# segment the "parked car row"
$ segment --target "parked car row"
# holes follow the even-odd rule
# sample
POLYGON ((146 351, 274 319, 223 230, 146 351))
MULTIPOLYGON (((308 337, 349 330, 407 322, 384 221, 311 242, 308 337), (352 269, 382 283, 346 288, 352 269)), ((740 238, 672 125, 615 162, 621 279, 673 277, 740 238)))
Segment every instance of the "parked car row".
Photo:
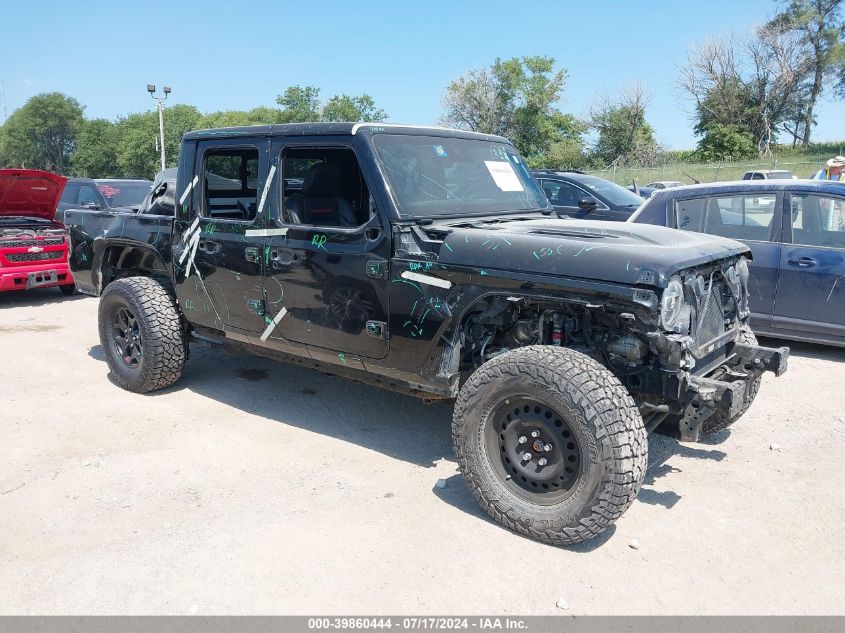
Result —
POLYGON ((92 212, 115 210, 129 212, 137 210, 153 184, 149 180, 68 178, 40 170, 14 169, 0 169, 0 291, 27 290, 36 288, 57 287, 67 296, 75 292, 75 282, 68 265, 69 239, 67 229, 58 219, 67 209, 82 209, 92 212))

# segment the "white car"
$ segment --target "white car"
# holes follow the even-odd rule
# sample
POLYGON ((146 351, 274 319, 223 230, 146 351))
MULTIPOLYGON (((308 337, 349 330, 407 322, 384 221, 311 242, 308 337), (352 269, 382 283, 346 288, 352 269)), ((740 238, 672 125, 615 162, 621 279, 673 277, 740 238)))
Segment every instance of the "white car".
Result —
POLYGON ((798 179, 791 171, 785 170, 755 170, 753 171, 748 171, 743 175, 742 180, 763 180, 798 179))
POLYGON ((660 189, 664 189, 677 187, 686 185, 685 183, 676 181, 655 181, 644 186, 647 188, 660 189))

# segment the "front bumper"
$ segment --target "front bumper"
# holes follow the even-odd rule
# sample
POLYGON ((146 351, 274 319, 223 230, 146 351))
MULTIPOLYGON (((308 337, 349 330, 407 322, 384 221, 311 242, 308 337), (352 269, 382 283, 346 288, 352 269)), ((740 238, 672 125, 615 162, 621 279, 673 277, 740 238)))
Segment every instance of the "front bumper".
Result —
POLYGON ((7 267, 0 268, 0 292, 6 291, 25 290, 41 287, 47 287, 74 284, 73 278, 66 261, 60 262, 47 262, 34 265, 7 267))
POLYGON ((774 348, 736 343, 733 347, 727 361, 706 376, 688 376, 687 382, 685 414, 681 422, 680 431, 682 441, 698 441, 703 423, 716 413, 723 413, 729 420, 738 417, 746 407, 746 391, 752 383, 768 370, 779 377, 788 369, 789 347, 774 348))

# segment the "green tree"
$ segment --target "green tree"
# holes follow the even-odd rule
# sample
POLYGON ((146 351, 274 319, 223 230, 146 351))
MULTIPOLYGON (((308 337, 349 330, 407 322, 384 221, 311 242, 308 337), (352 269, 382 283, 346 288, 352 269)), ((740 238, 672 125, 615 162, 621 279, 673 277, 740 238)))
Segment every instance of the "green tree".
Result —
POLYGON ((649 100, 643 88, 637 84, 623 90, 618 99, 613 100, 608 97, 601 97, 590 107, 589 126, 598 132, 598 138, 593 151, 594 157, 603 163, 630 164, 649 166, 656 164, 661 156, 662 150, 654 137, 654 130, 645 119, 645 113, 649 100))
POLYGON ((679 85, 690 97, 694 104, 695 132, 702 137, 702 147, 707 147, 710 152, 721 146, 727 130, 743 130, 743 136, 750 135, 760 156, 769 154, 783 123, 794 119, 796 105, 801 104, 805 93, 804 84, 810 67, 804 46, 794 32, 773 23, 757 29, 748 37, 713 40, 695 46, 689 53, 687 63, 681 70, 679 85), (717 134, 712 142, 704 140, 709 133, 717 134))
POLYGON ((347 95, 335 95, 326 102, 322 109, 322 119, 326 121, 359 122, 367 122, 382 121, 388 117, 385 111, 377 107, 372 97, 365 94, 356 97, 347 95))
POLYGON ((70 166, 70 158, 76 147, 77 139, 83 124, 83 106, 75 99, 58 92, 37 94, 10 116, 3 127, 1 153, 4 157, 4 161, 14 166, 48 170, 64 175, 70 166))
POLYGON ((277 98, 276 103, 282 106, 279 123, 287 123, 332 121, 356 122, 363 121, 380 121, 387 118, 387 114, 377 106, 373 98, 366 93, 359 96, 339 95, 332 96, 323 105, 319 97, 320 89, 313 86, 290 86, 277 98))
POLYGON ((746 159, 754 156, 757 152, 757 145, 754 137, 747 128, 737 125, 714 123, 707 128, 703 137, 698 144, 698 156, 704 161, 732 161, 746 159))
POLYGON ((498 57, 490 68, 472 70, 451 82, 447 87, 443 99, 442 123, 462 129, 499 135, 509 138, 524 156, 532 167, 573 167, 583 162, 583 135, 586 130, 585 124, 572 115, 563 113, 556 105, 561 99, 568 72, 564 69, 555 70, 555 59, 536 56, 503 60, 498 57))
POLYGON ((71 158, 72 167, 75 174, 91 178, 112 177, 122 176, 117 158, 118 140, 118 134, 117 125, 106 119, 99 118, 84 121, 78 138, 77 147, 71 158))
POLYGON ((841 14, 842 0, 781 0, 784 9, 770 22, 773 26, 795 32, 804 46, 809 64, 808 90, 806 95, 802 126, 803 133, 802 145, 806 146, 810 143, 815 107, 825 88, 837 74, 841 78, 845 77, 845 45, 843 39, 845 28, 841 14))
POLYGON ((283 123, 314 122, 322 120, 319 96, 320 89, 313 86, 290 86, 282 94, 277 97, 276 101, 283 109, 281 117, 283 123))
MULTIPOLYGON (((153 177, 160 169, 160 155, 157 147, 159 135, 159 123, 157 110, 128 115, 117 122, 118 140, 117 156, 121 171, 126 177, 153 177)), ((182 104, 176 104, 167 108, 164 112, 165 146, 167 166, 175 166, 178 160, 181 138, 184 133, 197 128, 202 116, 195 106, 182 104)))
POLYGON ((248 111, 238 111, 234 110, 213 112, 203 115, 197 125, 199 129, 270 124, 283 123, 282 111, 277 108, 265 107, 261 106, 248 111))

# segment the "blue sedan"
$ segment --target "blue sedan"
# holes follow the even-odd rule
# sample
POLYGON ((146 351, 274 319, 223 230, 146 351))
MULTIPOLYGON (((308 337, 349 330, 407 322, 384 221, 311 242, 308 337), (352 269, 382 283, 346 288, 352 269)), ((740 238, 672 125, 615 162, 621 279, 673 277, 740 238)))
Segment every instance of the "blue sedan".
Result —
POLYGON ((693 185, 656 191, 628 221, 653 224, 729 237, 747 244, 753 254, 750 287, 753 331, 762 335, 841 346, 845 346, 845 184, 810 180, 766 180, 693 185))

